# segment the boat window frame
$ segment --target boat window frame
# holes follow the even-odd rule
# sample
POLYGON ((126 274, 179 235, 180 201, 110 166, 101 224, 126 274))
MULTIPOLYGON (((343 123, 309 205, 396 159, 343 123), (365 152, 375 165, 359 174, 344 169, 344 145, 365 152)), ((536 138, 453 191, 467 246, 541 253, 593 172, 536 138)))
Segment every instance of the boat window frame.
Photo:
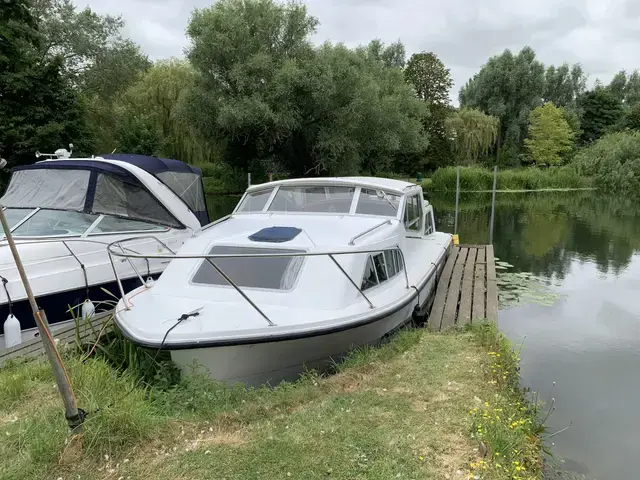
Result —
MULTIPOLYGON (((232 212, 231 215, 267 214, 272 215, 276 214, 297 215, 312 215, 341 217, 346 216, 357 216, 367 218, 387 218, 402 221, 407 198, 413 195, 422 195, 417 192, 402 193, 398 192, 391 192, 384 188, 369 186, 354 186, 355 190, 350 208, 348 212, 341 213, 335 212, 297 212, 289 211, 285 212, 271 211, 269 209, 279 190, 282 186, 286 187, 287 185, 274 185, 265 184, 264 187, 251 192, 245 191, 232 212), (362 188, 372 190, 379 190, 385 192, 386 194, 400 197, 398 208, 395 216, 356 213, 357 208, 362 188), (262 209, 248 212, 239 211, 240 206, 248 195, 257 193, 269 189, 273 189, 270 196, 262 209)), ((311 187, 337 187, 346 185, 328 183, 325 185, 315 185, 311 184, 305 185, 311 187)), ((305 187, 304 183, 299 187, 305 187)))
MULTIPOLYGON (((55 235, 15 235, 16 239, 34 240, 41 239, 78 238, 82 238, 110 235, 135 234, 165 233, 171 230, 171 227, 161 224, 132 219, 129 217, 120 217, 115 215, 97 214, 98 216, 91 225, 88 226, 83 233, 79 233, 55 235), (110 232, 103 232, 91 233, 105 217, 119 218, 126 220, 144 223, 148 223, 157 227, 156 229, 138 230, 121 230, 110 232)), ((35 207, 32 212, 25 217, 13 227, 11 229, 11 234, 40 211, 44 210, 77 213, 85 213, 70 210, 44 209, 40 207, 35 207)), ((6 239, 6 234, 0 234, 0 239, 6 239)), ((17 208, 15 207, 4 207, 4 209, 9 208, 17 208)))
POLYGON ((422 223, 425 211, 423 204, 424 200, 420 193, 416 192, 414 193, 410 193, 406 195, 402 213, 402 219, 406 232, 421 235, 423 234, 423 227, 422 223), (407 216, 409 203, 412 199, 417 197, 418 215, 411 220, 406 220, 405 217, 407 216), (417 228, 411 228, 417 225, 417 228))
MULTIPOLYGON (((290 258, 302 257, 302 261, 299 268, 295 279, 290 289, 275 289, 263 287, 253 287, 236 284, 241 290, 260 291, 270 293, 279 293, 286 294, 291 292, 297 288, 301 278, 307 265, 307 256, 301 255, 310 252, 308 248, 299 247, 294 249, 297 250, 296 254, 292 254, 290 258)), ((193 280, 204 263, 209 260, 205 258, 200 261, 196 262, 193 268, 190 270, 188 284, 193 287, 200 288, 216 288, 235 289, 235 287, 228 283, 222 284, 209 284, 194 282, 193 280)), ((210 252, 212 248, 217 247, 248 248, 261 248, 252 246, 242 245, 216 244, 213 242, 206 247, 206 251, 210 252)), ((290 250, 291 248, 273 246, 271 249, 290 250)))
POLYGON ((398 248, 394 248, 393 250, 389 249, 367 255, 367 258, 364 264, 364 268, 361 276, 360 289, 363 292, 371 290, 391 281, 404 272, 404 266, 400 258, 400 253, 398 248), (370 260, 373 267, 373 271, 375 272, 377 284, 366 287, 364 284, 367 271, 367 267, 370 260), (375 264, 374 256, 381 256, 383 264, 387 277, 385 280, 380 281, 380 279, 375 264), (389 276, 389 270, 387 266, 385 252, 391 250, 396 269, 395 273, 391 276, 389 276))

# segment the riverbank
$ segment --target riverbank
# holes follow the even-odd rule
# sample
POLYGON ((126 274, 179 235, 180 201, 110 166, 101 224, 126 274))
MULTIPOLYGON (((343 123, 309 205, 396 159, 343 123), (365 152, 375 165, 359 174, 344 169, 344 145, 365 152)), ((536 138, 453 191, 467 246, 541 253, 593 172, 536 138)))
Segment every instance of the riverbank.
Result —
POLYGON ((271 389, 246 390, 229 388, 195 375, 166 390, 137 388, 133 373, 118 374, 101 359, 90 359, 83 364, 76 355, 67 356, 67 364, 80 406, 90 412, 82 438, 70 441, 47 363, 31 362, 5 367, 0 378, 0 477, 8 479, 29 478, 227 478, 452 478, 473 478, 478 474, 484 479, 539 478, 541 465, 541 450, 534 410, 527 405, 518 387, 517 358, 504 338, 497 339, 495 326, 490 325, 443 334, 420 330, 403 331, 385 346, 358 351, 337 367, 337 374, 324 378, 308 373, 300 381, 271 389))
MULTIPOLYGON (((544 169, 533 167, 514 169, 499 169, 497 179, 497 190, 501 192, 557 191, 584 190, 593 188, 592 179, 578 175, 573 169, 566 167, 556 167, 544 169)), ((493 170, 481 167, 461 167, 460 172, 460 190, 467 192, 482 192, 493 191, 493 170)), ((457 174, 457 167, 452 166, 437 169, 430 178, 430 182, 428 188, 432 191, 451 192, 456 190, 457 174)))

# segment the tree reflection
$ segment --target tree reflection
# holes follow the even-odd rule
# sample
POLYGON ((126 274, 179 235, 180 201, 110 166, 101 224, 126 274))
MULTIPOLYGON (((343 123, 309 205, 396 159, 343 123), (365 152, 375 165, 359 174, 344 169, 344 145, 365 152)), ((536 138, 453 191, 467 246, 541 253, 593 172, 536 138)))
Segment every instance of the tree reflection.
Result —
MULTIPOLYGON (((535 193, 498 193, 496 203, 494 237, 496 255, 514 265, 517 271, 528 271, 541 276, 563 279, 574 261, 590 261, 595 263, 600 272, 618 274, 627 267, 634 252, 640 250, 640 207, 627 199, 601 195, 594 192, 539 192, 535 193)), ((459 232, 462 243, 488 243, 491 205, 491 194, 463 194, 460 201, 459 232)), ((452 233, 455 211, 455 197, 450 195, 437 195, 429 199, 434 206, 438 228, 452 233)))

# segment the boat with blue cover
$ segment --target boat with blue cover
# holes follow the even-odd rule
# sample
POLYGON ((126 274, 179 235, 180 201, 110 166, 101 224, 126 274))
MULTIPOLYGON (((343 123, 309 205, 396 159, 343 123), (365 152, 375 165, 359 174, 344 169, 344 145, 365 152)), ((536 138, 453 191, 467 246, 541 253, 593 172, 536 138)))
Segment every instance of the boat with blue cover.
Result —
MULTIPOLYGON (((126 248, 138 253, 158 253, 176 250, 197 230, 209 222, 200 169, 177 160, 137 155, 115 154, 73 159, 64 149, 53 158, 14 168, 6 191, 0 200, 38 303, 45 311, 54 329, 82 313, 80 306, 95 305, 105 300, 114 299, 108 292, 116 293, 116 272, 128 289, 140 286, 139 276, 145 279, 157 277, 166 267, 167 261, 155 260, 128 259, 110 263, 106 246, 115 241, 143 234, 154 237, 131 242, 126 248)), ((10 347, 38 335, 31 309, 4 235, 0 235, 0 334, 4 335, 4 325, 8 325, 12 333, 5 338, 5 346, 10 347)), ((91 309, 84 308, 84 314, 91 314, 91 309)))

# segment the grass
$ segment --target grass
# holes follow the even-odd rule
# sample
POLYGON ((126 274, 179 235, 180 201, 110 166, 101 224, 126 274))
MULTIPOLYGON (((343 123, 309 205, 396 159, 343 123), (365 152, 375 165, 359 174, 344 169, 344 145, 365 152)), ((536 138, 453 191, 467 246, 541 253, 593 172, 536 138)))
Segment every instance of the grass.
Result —
MULTIPOLYGON (((525 168, 498 170, 497 189, 501 191, 561 190, 566 189, 580 189, 592 187, 590 179, 580 176, 572 169, 568 167, 559 167, 544 169, 532 167, 525 168)), ((493 170, 480 167, 461 167, 460 172, 460 191, 490 191, 493 187, 493 170)), ((430 178, 431 182, 428 188, 434 191, 456 191, 457 166, 438 168, 430 178)))
POLYGON ((66 361, 80 406, 90 413, 82 437, 70 440, 47 364, 32 361, 5 366, 0 375, 0 478, 124 478, 189 479, 302 478, 306 479, 471 478, 478 474, 484 479, 539 478, 541 448, 535 415, 517 386, 517 357, 492 325, 440 334, 422 330, 403 331, 382 347, 357 350, 336 367, 336 374, 324 378, 308 372, 298 382, 251 390, 226 386, 195 374, 166 389, 136 388, 136 374, 116 371, 105 361, 94 357, 83 363, 74 355, 67 355, 66 361))

